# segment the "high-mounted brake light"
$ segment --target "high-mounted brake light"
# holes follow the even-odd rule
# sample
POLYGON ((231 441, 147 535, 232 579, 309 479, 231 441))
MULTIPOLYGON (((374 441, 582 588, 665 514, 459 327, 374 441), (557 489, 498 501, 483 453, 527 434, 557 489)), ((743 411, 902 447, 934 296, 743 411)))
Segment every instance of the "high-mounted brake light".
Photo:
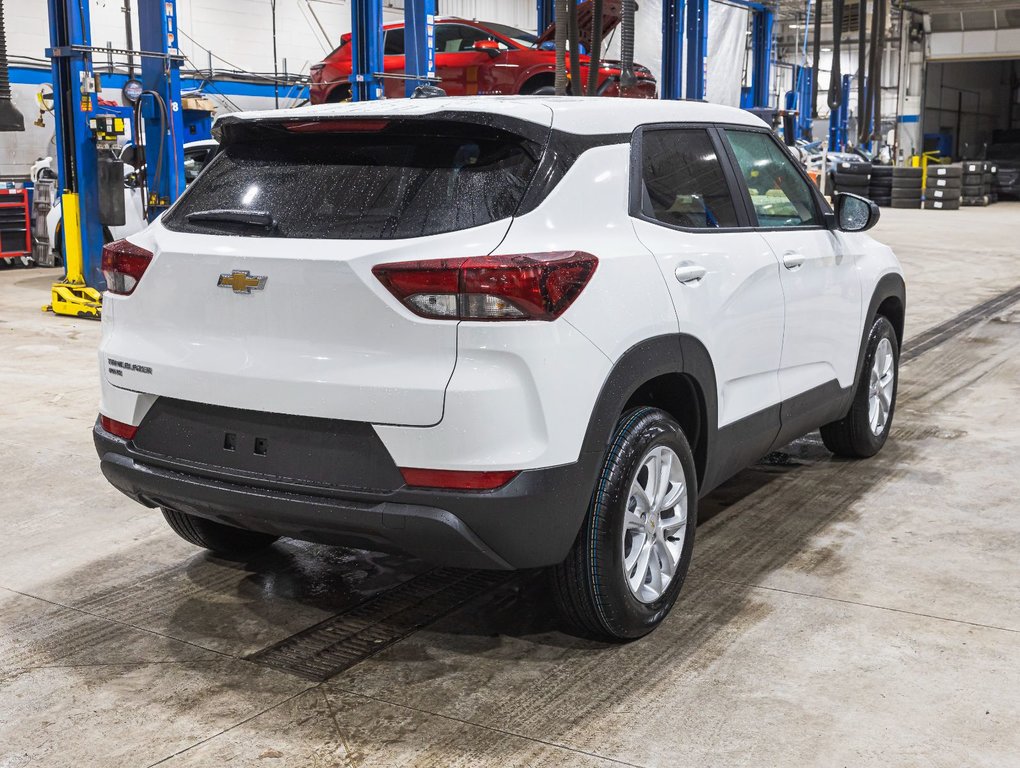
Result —
POLYGON ((107 432, 121 438, 132 441, 139 427, 123 423, 110 418, 101 414, 99 418, 101 427, 107 432))
POLYGON ((334 120, 317 120, 286 123, 285 127, 287 131, 295 133, 324 133, 347 132, 364 132, 369 133, 383 131, 390 122, 384 119, 375 120, 359 119, 336 119, 334 120))
POLYGON ((121 295, 131 295, 150 263, 154 255, 149 251, 139 247, 125 240, 119 240, 104 246, 102 252, 102 270, 107 283, 108 292, 121 295))
POLYGON ((552 320, 560 316, 575 300, 590 280, 599 261, 591 254, 579 251, 556 252, 413 261, 377 265, 372 271, 388 290, 414 313, 427 318, 461 320, 552 320))
POLYGON ((399 468, 406 485, 415 487, 452 490, 493 490, 504 486, 518 475, 520 471, 463 471, 405 468, 399 468))

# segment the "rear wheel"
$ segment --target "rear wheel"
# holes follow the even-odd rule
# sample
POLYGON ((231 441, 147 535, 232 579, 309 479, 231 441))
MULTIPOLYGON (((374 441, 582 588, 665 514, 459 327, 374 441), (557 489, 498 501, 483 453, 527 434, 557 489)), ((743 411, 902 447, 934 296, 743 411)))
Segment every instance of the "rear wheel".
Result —
POLYGON ((691 449, 679 425, 665 412, 652 408, 638 408, 621 417, 597 483, 585 522, 567 559, 553 570, 554 593, 561 611, 575 625, 598 637, 615 640, 635 639, 653 630, 664 619, 677 599, 691 559, 697 516, 697 481, 691 449))
POLYGON ((269 534, 237 528, 163 507, 162 512, 168 524, 180 537, 192 544, 208 549, 225 556, 241 556, 253 554, 272 545, 279 538, 269 534))
POLYGON ((898 378, 899 347, 894 328, 887 318, 880 316, 875 319, 870 330, 861 378, 850 411, 844 418, 821 427, 821 436, 826 447, 837 455, 849 458, 864 458, 872 456, 880 450, 888 437, 894 415, 898 378))

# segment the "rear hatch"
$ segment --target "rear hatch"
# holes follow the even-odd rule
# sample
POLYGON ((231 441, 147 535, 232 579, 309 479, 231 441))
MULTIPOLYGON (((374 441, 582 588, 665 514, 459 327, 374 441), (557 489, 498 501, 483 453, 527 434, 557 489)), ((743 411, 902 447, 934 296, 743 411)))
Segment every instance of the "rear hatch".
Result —
POLYGON ((176 399, 260 411, 378 423, 426 426, 442 420, 445 389, 456 363, 457 322, 419 318, 398 302, 372 273, 372 267, 385 262, 487 255, 501 243, 539 161, 549 126, 505 118, 486 125, 467 114, 445 113, 447 117, 235 121, 222 130, 223 148, 160 223, 132 240, 155 255, 131 296, 110 296, 104 308, 103 372, 115 386, 176 399))

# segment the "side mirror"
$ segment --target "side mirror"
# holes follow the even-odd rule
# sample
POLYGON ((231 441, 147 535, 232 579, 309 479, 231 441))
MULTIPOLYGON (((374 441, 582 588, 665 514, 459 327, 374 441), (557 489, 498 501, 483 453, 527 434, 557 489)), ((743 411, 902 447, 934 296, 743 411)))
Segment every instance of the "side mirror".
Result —
POLYGON ((473 48, 475 51, 487 53, 492 58, 498 57, 501 53, 500 47, 498 42, 493 40, 479 40, 474 43, 473 48))
POLYGON ((877 223, 880 217, 880 209, 875 203, 863 197, 847 193, 837 193, 834 198, 835 206, 835 222, 839 230, 847 232, 861 232, 869 230, 877 223))

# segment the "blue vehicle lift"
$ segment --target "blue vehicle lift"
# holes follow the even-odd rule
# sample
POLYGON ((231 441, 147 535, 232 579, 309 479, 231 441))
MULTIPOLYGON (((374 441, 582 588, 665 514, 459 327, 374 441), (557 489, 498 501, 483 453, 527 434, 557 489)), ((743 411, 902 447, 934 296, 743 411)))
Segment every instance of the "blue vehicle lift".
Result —
MULTIPOLYGON (((663 99, 679 99, 704 100, 706 91, 706 69, 708 42, 708 16, 709 0, 664 0, 662 14, 663 44, 660 95, 663 99), (686 91, 682 91, 685 31, 687 44, 686 59, 686 91)), ((741 105, 749 108, 768 107, 771 72, 774 13, 771 8, 752 0, 728 0, 729 3, 746 7, 752 12, 752 83, 746 101, 741 105)))
MULTIPOLYGON (((51 61, 58 154, 58 183, 61 191, 62 241, 65 276, 52 287, 52 303, 45 308, 57 314, 97 318, 101 315, 101 290, 106 288, 100 265, 104 235, 101 220, 100 179, 101 145, 111 145, 125 130, 124 120, 98 105, 100 85, 91 65, 93 53, 136 55, 142 58, 142 84, 141 111, 147 143, 147 184, 150 189, 150 219, 174 202, 184 186, 179 68, 183 59, 177 51, 176 0, 139 0, 139 12, 142 52, 91 46, 89 4, 78 0, 47 0, 51 47, 45 52, 51 61)), ((118 178, 113 188, 123 193, 118 178)))
MULTIPOLYGON (((382 26, 382 0, 352 0, 351 7, 352 72, 350 76, 352 101, 378 100, 384 96, 382 79, 385 75, 383 63, 384 45, 382 26)), ((405 94, 410 97, 418 86, 436 83, 434 35, 434 22, 436 11, 436 0, 405 0, 404 14, 405 32, 404 40, 405 54, 405 94)))
POLYGON ((829 151, 841 152, 845 149, 848 139, 848 124, 850 93, 852 77, 848 75, 843 75, 841 86, 841 104, 830 112, 829 146, 829 151))

